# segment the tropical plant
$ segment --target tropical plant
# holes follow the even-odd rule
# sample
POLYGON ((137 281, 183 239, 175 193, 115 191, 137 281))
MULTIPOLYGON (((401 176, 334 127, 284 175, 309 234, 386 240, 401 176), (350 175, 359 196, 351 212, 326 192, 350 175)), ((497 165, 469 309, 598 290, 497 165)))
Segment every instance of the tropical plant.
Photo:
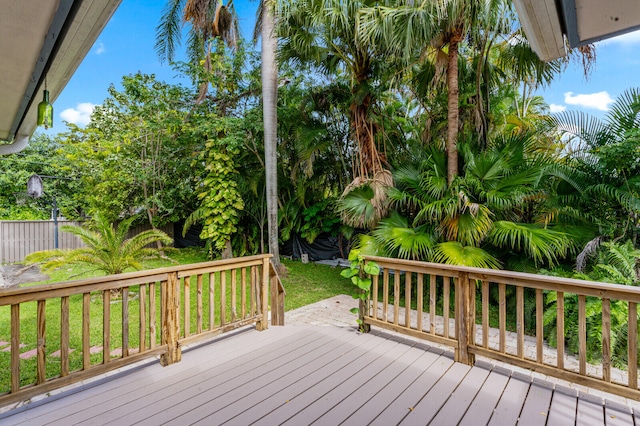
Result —
POLYGON ((35 252, 28 255, 24 260, 28 263, 41 263, 43 271, 48 271, 63 267, 70 264, 83 265, 87 267, 85 272, 90 273, 98 271, 107 274, 119 274, 131 269, 136 270, 142 269, 141 261, 147 259, 160 256, 160 250, 146 246, 160 240, 163 244, 169 244, 173 241, 167 234, 159 230, 147 230, 128 238, 128 233, 134 218, 122 220, 116 226, 101 216, 96 214, 90 223, 84 226, 78 225, 63 225, 60 230, 76 235, 87 246, 70 250, 59 249, 35 252))
POLYGON ((580 211, 589 212, 589 216, 596 227, 593 237, 602 236, 613 238, 629 237, 636 242, 640 215, 640 133, 640 89, 634 88, 625 91, 614 103, 603 119, 580 112, 569 111, 554 116, 552 125, 564 135, 566 153, 565 160, 568 166, 575 170, 576 184, 570 193, 574 198, 573 207, 580 211), (598 208, 592 209, 595 204, 598 208))

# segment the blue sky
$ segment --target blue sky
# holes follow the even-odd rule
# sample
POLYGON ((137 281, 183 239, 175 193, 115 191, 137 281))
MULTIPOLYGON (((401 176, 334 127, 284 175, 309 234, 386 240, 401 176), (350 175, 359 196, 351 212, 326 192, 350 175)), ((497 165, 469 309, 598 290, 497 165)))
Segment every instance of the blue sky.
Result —
MULTIPOLYGON (((166 2, 162 0, 124 0, 66 87, 54 103, 55 119, 53 133, 65 130, 63 120, 82 125, 88 123, 93 106, 104 101, 110 83, 118 86, 122 76, 139 72, 154 74, 161 80, 175 81, 175 73, 168 64, 161 64, 154 50, 155 30, 166 2)), ((596 65, 588 80, 584 79, 580 65, 571 65, 549 86, 539 91, 554 113, 564 109, 585 111, 601 117, 614 100, 627 88, 640 86, 640 31, 603 42, 598 44, 596 65)), ((245 38, 251 38, 258 1, 235 0, 235 6, 241 21, 241 30, 245 38)), ((179 55, 184 49, 178 49, 179 55)))

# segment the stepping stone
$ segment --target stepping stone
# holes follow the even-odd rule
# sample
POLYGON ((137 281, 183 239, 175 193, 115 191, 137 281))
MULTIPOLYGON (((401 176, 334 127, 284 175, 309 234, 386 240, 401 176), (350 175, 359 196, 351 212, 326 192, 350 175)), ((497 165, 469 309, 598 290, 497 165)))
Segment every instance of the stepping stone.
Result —
MULTIPOLYGON (((58 350, 49 355, 52 357, 58 357, 58 359, 61 355, 61 354, 60 350, 58 350)), ((70 349, 69 352, 70 355, 72 353, 76 350, 74 349, 70 349)))
POLYGON ((9 345, 9 342, 3 341, 0 340, 0 347, 5 347, 3 346, 9 345))
POLYGON ((91 346, 89 352, 91 353, 89 354, 94 354, 99 353, 103 351, 103 347, 101 346, 91 346))
MULTIPOLYGON (((117 348, 110 352, 111 357, 121 357, 122 355, 122 348, 117 348)), ((137 348, 130 348, 129 351, 129 355, 139 352, 139 349, 137 348)))
POLYGON ((29 351, 22 353, 21 353, 19 357, 22 359, 28 359, 32 358, 37 355, 37 348, 36 348, 29 351))
MULTIPOLYGON (((11 351, 11 347, 10 345, 8 346, 7 347, 2 349, 3 352, 9 352, 11 351)), ((19 348, 23 348, 27 346, 26 344, 22 344, 22 342, 19 346, 19 348)))

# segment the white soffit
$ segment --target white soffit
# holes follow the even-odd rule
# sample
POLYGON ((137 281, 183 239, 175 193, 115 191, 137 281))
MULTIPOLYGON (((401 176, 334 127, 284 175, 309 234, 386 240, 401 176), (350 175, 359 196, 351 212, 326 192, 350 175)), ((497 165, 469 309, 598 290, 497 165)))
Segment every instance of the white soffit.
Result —
POLYGON ((514 0, 513 3, 526 36, 533 49, 543 61, 550 61, 565 56, 565 49, 563 35, 556 5, 554 0, 514 0))
POLYGON ((571 46, 575 47, 640 29, 640 0, 564 0, 563 6, 565 15, 567 35, 571 46))
MULTIPOLYGON (((50 34, 59 6, 64 2, 59 0, 0 0, 0 100, 0 140, 9 141, 18 136, 30 136, 36 129, 37 105, 41 99, 44 86, 44 75, 38 79, 36 70, 45 63, 47 82, 51 103, 56 99, 88 52, 122 0, 72 0, 71 11, 65 21, 61 31, 55 31, 50 34), (43 48, 47 34, 55 39, 55 45, 47 59, 42 57, 43 48)), ((67 5, 70 0, 63 0, 67 5)))

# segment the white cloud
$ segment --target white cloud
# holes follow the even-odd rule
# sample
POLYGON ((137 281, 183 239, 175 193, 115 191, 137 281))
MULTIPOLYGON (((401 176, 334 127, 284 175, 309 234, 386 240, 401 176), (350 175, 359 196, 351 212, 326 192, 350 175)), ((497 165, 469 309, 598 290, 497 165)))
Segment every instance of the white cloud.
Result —
POLYGON ((578 94, 574 95, 573 92, 568 92, 564 93, 565 103, 569 105, 576 105, 584 108, 595 109, 602 111, 606 111, 609 109, 609 105, 614 102, 614 101, 606 91, 589 94, 578 94))
POLYGON ((562 105, 550 104, 549 107, 551 113, 558 113, 566 111, 566 106, 562 105))
POLYGON ((87 125, 90 121, 92 113, 95 107, 95 105, 91 103, 79 103, 76 108, 69 108, 64 110, 60 113, 60 117, 65 121, 81 126, 87 125))
POLYGON ((95 53, 98 55, 100 55, 106 52, 106 49, 103 43, 100 42, 99 44, 98 42, 95 53))

